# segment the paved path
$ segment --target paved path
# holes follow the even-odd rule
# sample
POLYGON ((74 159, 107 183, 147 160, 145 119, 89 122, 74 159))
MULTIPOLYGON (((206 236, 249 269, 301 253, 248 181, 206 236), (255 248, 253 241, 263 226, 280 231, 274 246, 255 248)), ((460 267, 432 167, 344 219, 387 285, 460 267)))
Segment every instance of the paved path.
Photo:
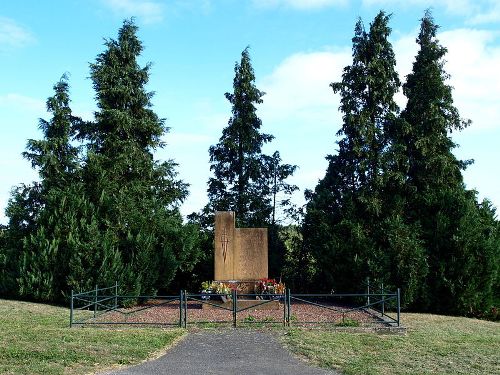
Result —
POLYGON ((276 337, 269 333, 256 331, 236 330, 217 332, 204 331, 193 333, 189 333, 187 337, 160 358, 129 368, 107 373, 105 374, 136 375, 170 374, 175 375, 203 375, 207 374, 232 375, 333 375, 338 373, 313 367, 294 357, 281 345, 276 337))

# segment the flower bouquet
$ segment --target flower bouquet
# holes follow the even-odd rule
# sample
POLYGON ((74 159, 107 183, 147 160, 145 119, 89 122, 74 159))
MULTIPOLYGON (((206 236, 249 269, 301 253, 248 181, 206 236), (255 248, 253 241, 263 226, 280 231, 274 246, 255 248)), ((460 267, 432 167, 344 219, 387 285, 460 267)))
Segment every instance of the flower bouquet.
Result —
POLYGON ((281 295, 285 293, 285 284, 280 281, 279 283, 274 279, 259 279, 255 285, 255 294, 261 295, 256 298, 267 299, 271 299, 280 298, 282 297, 271 296, 274 295, 279 294, 281 295))
POLYGON ((201 299, 209 300, 213 297, 219 297, 223 302, 230 301, 231 299, 232 290, 231 285, 218 281, 203 281, 201 287, 202 288, 201 295, 202 293, 201 299), (214 293, 216 296, 210 296, 214 293))

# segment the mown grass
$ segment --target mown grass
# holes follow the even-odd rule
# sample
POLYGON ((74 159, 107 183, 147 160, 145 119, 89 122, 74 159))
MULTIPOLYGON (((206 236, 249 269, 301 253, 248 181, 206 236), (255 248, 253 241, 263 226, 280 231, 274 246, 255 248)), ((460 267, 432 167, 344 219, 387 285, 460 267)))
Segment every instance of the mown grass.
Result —
POLYGON ((402 314, 402 321, 408 328, 407 335, 363 333, 353 333, 298 329, 289 331, 284 340, 287 346, 297 354, 303 356, 320 366, 338 370, 345 375, 364 374, 478 374, 500 374, 500 323, 466 318, 419 314, 402 314))
POLYGON ((157 355, 183 335, 185 331, 178 329, 136 329, 126 328, 122 329, 90 328, 69 328, 69 309, 47 305, 0 299, 0 374, 86 374, 108 369, 116 366, 134 364, 157 355))

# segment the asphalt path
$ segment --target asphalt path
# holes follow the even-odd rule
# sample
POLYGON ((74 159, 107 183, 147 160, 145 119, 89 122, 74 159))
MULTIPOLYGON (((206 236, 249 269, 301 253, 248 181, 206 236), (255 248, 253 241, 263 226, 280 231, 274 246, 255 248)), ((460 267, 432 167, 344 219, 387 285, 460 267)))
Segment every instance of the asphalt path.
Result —
POLYGON ((314 367, 295 357, 281 344, 276 336, 268 332, 234 329, 226 331, 203 331, 191 333, 160 358, 127 368, 105 373, 107 375, 151 375, 155 374, 170 375, 203 375, 207 374, 228 375, 311 375, 338 375, 338 373, 314 367))

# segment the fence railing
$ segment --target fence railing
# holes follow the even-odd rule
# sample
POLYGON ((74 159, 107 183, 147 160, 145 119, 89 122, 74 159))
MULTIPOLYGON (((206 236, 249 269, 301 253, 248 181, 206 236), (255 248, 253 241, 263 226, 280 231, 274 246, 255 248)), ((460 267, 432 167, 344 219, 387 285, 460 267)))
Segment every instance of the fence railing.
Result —
MULTIPOLYGON (((321 294, 296 294, 288 293, 286 298, 288 307, 287 316, 287 325, 290 325, 292 320, 294 302, 317 307, 319 311, 324 310, 331 312, 329 316, 341 321, 342 325, 346 323, 346 319, 351 313, 360 312, 366 313, 370 315, 374 318, 378 318, 383 321, 400 326, 400 317, 399 288, 396 293, 365 293, 361 294, 357 293, 321 294), (356 306, 352 306, 352 302, 346 305, 342 305, 342 300, 351 299, 362 299, 366 298, 369 302, 356 306), (395 310, 393 314, 389 314, 386 307, 394 304, 394 308, 391 307, 391 311, 395 310), (333 302, 338 301, 339 303, 333 302)), ((307 320, 295 317, 293 320, 295 324, 338 323, 337 321, 327 320, 319 320, 317 317, 312 320, 307 320)))
POLYGON ((348 317, 356 314, 370 316, 378 322, 390 326, 400 326, 400 290, 393 292, 342 293, 320 294, 294 294, 288 289, 282 294, 245 294, 232 290, 231 294, 220 294, 190 293, 182 289, 178 295, 156 295, 152 296, 118 295, 118 286, 116 282, 114 286, 94 289, 90 291, 78 293, 71 292, 70 307, 70 328, 74 325, 115 325, 119 324, 175 326, 187 328, 188 324, 206 324, 227 323, 234 327, 256 323, 263 324, 270 323, 285 326, 313 324, 326 324, 345 325, 348 317), (259 309, 259 317, 254 316, 256 309, 259 309), (260 310, 268 306, 270 310, 260 310))

